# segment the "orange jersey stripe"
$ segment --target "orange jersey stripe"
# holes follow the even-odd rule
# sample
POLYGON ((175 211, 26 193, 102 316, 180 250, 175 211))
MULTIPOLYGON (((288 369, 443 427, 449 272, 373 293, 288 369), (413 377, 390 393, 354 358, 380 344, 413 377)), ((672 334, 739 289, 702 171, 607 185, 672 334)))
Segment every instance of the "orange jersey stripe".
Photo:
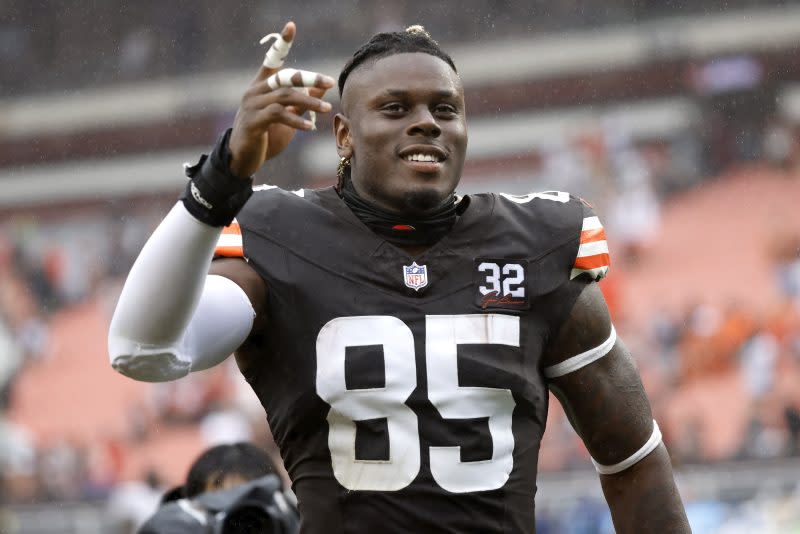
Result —
POLYGON ((241 231, 239 223, 234 221, 232 224, 223 228, 222 234, 232 234, 241 235, 241 231))
POLYGON ((215 250, 215 256, 234 257, 244 257, 244 252, 242 247, 234 246, 224 246, 222 247, 217 247, 215 250))
POLYGON ((224 228, 218 244, 215 250, 215 256, 232 257, 244 257, 241 229, 239 223, 234 220, 232 223, 224 228))
POLYGON ((581 231, 580 238, 580 244, 586 243, 606 240, 606 236, 604 228, 597 228, 599 229, 585 230, 581 231))
POLYGON ((582 269, 587 270, 609 266, 610 262, 609 254, 598 254, 595 255, 577 258, 574 265, 574 269, 582 269))

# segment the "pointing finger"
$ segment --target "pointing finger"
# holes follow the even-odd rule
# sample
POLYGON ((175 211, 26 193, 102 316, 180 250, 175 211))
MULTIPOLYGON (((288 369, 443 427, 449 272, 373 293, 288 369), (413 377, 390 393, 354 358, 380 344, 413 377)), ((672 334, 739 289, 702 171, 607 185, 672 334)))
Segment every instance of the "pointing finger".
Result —
POLYGON ((262 66, 257 73, 256 80, 262 80, 275 73, 283 64, 285 59, 289 52, 296 34, 296 27, 293 21, 289 21, 284 27, 280 34, 275 33, 269 34, 261 39, 260 44, 264 44, 273 39, 272 44, 266 53, 262 66))
POLYGON ((277 68, 281 67, 291 47, 296 31, 295 26, 293 22, 288 22, 284 28, 281 34, 269 34, 260 40, 260 44, 266 44, 270 39, 274 39, 272 44, 267 52, 263 63, 266 68, 277 68))

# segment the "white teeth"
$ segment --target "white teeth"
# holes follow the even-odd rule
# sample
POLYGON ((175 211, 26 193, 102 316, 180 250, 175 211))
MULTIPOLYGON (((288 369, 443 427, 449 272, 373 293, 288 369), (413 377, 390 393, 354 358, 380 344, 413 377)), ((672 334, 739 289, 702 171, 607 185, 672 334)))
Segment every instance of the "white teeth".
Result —
POLYGON ((430 162, 437 162, 440 160, 436 156, 428 154, 411 154, 404 157, 407 161, 430 162))

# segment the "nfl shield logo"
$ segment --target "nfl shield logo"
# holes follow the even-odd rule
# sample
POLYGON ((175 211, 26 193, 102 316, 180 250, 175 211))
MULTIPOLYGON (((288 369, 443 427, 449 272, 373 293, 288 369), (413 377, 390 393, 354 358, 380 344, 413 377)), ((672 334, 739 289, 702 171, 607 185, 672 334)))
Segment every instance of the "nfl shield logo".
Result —
POLYGON ((427 265, 419 265, 413 262, 411 266, 403 266, 404 277, 405 285, 410 288, 416 291, 426 286, 428 282, 427 271, 427 265))

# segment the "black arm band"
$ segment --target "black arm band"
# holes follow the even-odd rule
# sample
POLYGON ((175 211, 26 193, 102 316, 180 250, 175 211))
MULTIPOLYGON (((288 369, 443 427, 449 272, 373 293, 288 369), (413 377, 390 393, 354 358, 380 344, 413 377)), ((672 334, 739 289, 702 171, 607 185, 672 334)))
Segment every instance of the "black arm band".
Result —
POLYGON ((211 226, 222 227, 230 224, 252 194, 253 178, 243 179, 234 176, 230 171, 231 154, 227 144, 232 130, 228 129, 219 139, 210 156, 203 154, 197 164, 186 168, 185 172, 189 180, 185 189, 179 198, 190 213, 200 221, 211 226))

